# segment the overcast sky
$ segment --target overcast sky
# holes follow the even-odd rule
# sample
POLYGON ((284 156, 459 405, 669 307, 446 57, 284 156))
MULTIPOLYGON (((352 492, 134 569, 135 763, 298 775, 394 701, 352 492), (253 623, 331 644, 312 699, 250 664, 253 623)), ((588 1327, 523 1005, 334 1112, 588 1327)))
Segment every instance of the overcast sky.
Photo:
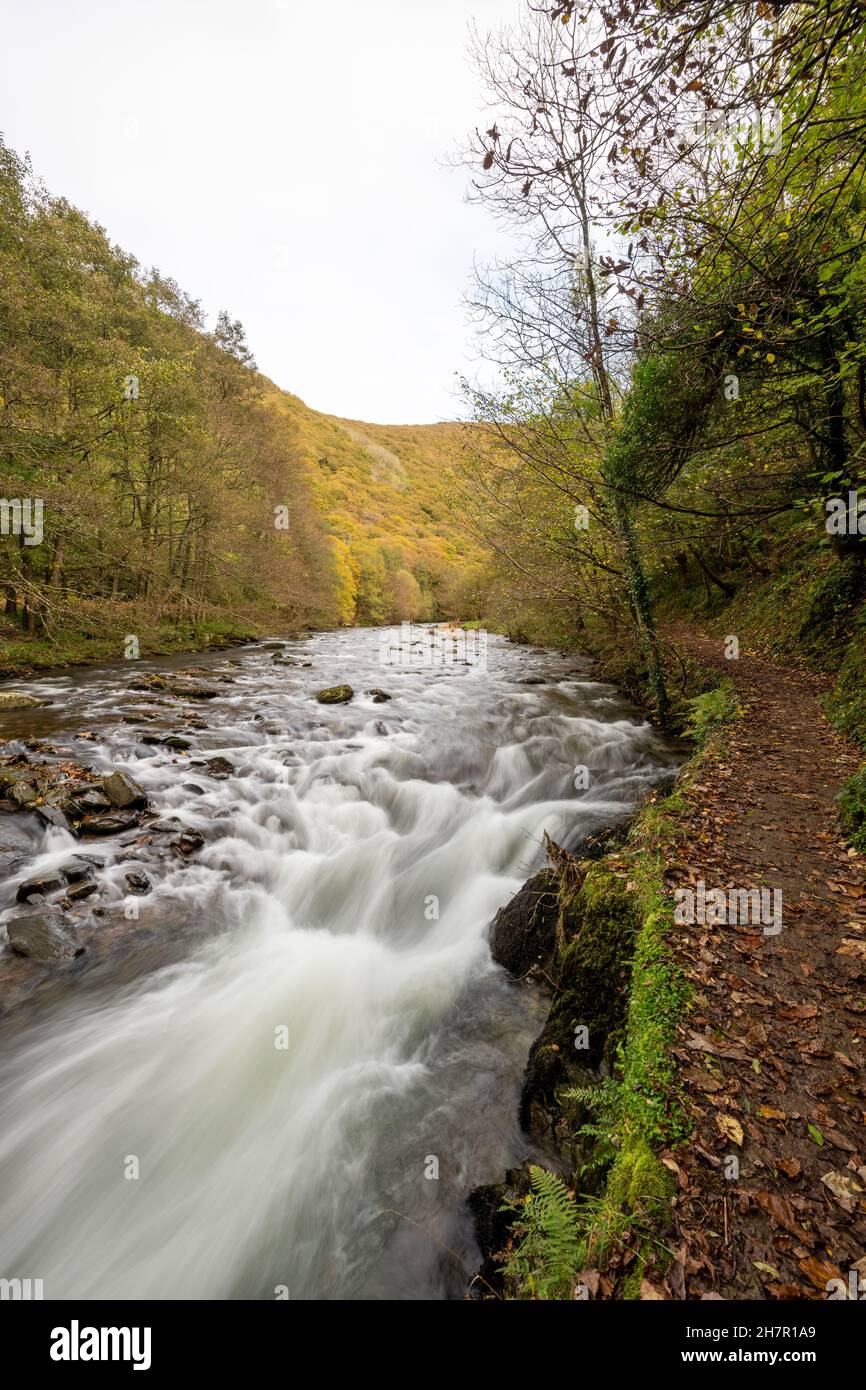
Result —
POLYGON ((156 265, 201 301, 210 325, 222 306, 241 319, 262 371, 318 409, 354 418, 404 423, 455 417, 454 373, 472 367, 473 351, 461 301, 474 257, 491 253, 499 235, 484 210, 464 205, 465 175, 443 167, 443 158, 480 114, 477 85, 465 59, 467 26, 473 16, 483 28, 515 17, 521 0, 144 0, 0 0, 3 40, 0 56, 0 131, 19 154, 28 151, 43 182, 87 212, 145 266, 156 265))

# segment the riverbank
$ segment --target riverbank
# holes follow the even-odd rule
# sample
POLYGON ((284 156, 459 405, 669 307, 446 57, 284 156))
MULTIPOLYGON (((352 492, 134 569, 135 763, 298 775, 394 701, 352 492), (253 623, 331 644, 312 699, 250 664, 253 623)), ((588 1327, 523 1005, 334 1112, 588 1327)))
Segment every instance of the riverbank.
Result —
POLYGON ((562 1180, 535 1169, 510 1174, 505 1184, 474 1197, 488 1284, 507 1297, 696 1298, 827 1297, 827 1284, 861 1262, 866 1248, 866 1145, 863 1134, 864 966, 866 954, 866 880, 863 857, 845 840, 837 799, 858 777, 861 750, 829 725, 823 708, 838 709, 839 678, 779 665, 755 651, 727 661, 724 642, 680 625, 667 633, 681 672, 698 671, 717 687, 689 700, 697 749, 668 797, 648 801, 624 841, 598 863, 554 862, 557 950, 551 963, 552 1007, 547 1026, 529 1058, 528 1083, 548 1064, 546 1089, 522 1117, 529 1133, 543 1132, 557 1144, 562 1180), (783 895, 782 931, 765 934, 762 924, 681 924, 675 920, 675 893, 700 884, 727 892, 765 886, 783 895), (589 1080, 581 1078, 570 1031, 586 1025, 591 998, 589 1080), (511 1225, 488 1218, 505 1201, 515 1208, 511 1225))
POLYGON ((51 637, 45 634, 23 633, 8 623, 0 623, 0 681, 28 678, 45 671, 89 666, 126 659, 131 650, 137 659, 224 649, 258 640, 267 629, 262 623, 224 617, 177 623, 137 622, 132 619, 108 632, 100 631, 63 630, 51 637), (130 647, 130 639, 134 639, 136 646, 130 647))

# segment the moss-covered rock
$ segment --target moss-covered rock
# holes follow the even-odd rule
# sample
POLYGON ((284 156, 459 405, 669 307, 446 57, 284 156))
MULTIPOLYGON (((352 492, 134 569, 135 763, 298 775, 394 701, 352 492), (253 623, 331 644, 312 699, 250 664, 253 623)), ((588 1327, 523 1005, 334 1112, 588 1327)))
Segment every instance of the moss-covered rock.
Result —
POLYGON ((315 696, 317 702, 324 704, 332 704, 347 703, 352 700, 354 693, 353 688, 349 685, 344 684, 321 690, 315 696))
POLYGON ((535 874, 511 900, 498 912, 491 927, 490 947, 492 958, 517 978, 522 978, 536 965, 549 972, 555 951, 559 908, 558 877, 552 869, 544 869, 535 874))
POLYGON ((630 958, 638 925, 636 905, 624 882, 602 862, 587 865, 581 882, 562 899, 557 935, 560 943, 553 966, 557 989, 544 1030, 531 1049, 521 1095, 520 1122, 528 1132, 554 1139, 561 1112, 556 1102, 556 1090, 561 1084, 584 1084, 597 1068, 623 1025, 626 1013, 630 958))

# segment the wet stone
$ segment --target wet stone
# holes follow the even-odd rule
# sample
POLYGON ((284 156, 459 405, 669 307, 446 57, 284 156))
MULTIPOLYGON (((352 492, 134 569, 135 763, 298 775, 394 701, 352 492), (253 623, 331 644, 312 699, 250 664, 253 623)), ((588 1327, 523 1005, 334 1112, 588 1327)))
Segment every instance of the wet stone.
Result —
POLYGON ((353 688, 349 685, 344 684, 320 690, 315 697, 318 702, 324 704, 332 704, 347 703, 352 700, 354 693, 353 688))
POLYGON ((136 871, 125 874, 125 882, 129 893, 136 895, 147 895, 151 890, 152 885, 148 876, 143 872, 136 871))
POLYGON ((171 842, 169 846, 185 860, 204 846, 205 841, 200 832, 193 830, 187 830, 178 839, 171 842))
POLYGON ((16 892, 16 902, 23 903, 34 897, 47 897, 56 892, 60 891, 64 886, 64 881, 56 872, 30 879, 20 884, 16 892))
POLYGON ((17 954, 45 964, 61 964, 83 954, 85 949, 80 943, 74 931, 60 912, 53 909, 45 909, 11 919, 6 925, 10 948, 17 954))
POLYGON ((122 809, 129 807, 146 805, 147 801, 146 793, 139 783, 125 771, 119 770, 113 773, 104 780, 103 787, 105 793, 112 805, 122 809))
POLYGON ((106 836, 121 833, 138 825, 138 817, 132 813, 117 812, 109 815, 86 817, 80 822, 80 834, 106 836))

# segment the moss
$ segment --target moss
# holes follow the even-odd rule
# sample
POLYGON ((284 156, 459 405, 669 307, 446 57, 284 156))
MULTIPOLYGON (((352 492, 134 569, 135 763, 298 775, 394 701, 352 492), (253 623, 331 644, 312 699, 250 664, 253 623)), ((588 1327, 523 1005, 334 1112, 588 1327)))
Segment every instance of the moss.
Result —
POLYGON ((590 865, 580 887, 562 903, 558 935, 564 944, 557 956, 556 965, 559 993, 551 1011, 549 1022, 551 1040, 574 1047, 574 1030, 577 1025, 585 1025, 589 1033, 589 1058, 591 1065, 599 1062, 606 1038, 624 1022, 628 980, 628 965, 638 924, 636 906, 622 879, 613 875, 602 862, 590 865))
POLYGON ((824 704, 826 715, 839 731, 866 747, 866 608, 857 616, 852 639, 845 650, 834 688, 825 699, 824 704))
POLYGON ((866 764, 845 782, 837 800, 839 804, 842 822, 850 844, 861 853, 866 853, 866 764))
POLYGON ((254 640, 261 630, 253 623, 239 623, 228 617, 178 624, 158 624, 137 622, 129 616, 126 623, 113 630, 98 633, 64 630, 54 640, 46 636, 0 635, 0 676, 6 677, 70 665, 83 665, 124 660, 126 636, 132 632, 138 637, 141 658, 200 650, 254 640))
POLYGON ((690 712, 685 731, 694 741, 699 750, 704 748, 716 730, 735 717, 740 707, 739 699, 734 684, 726 678, 714 687, 687 702, 690 712))

